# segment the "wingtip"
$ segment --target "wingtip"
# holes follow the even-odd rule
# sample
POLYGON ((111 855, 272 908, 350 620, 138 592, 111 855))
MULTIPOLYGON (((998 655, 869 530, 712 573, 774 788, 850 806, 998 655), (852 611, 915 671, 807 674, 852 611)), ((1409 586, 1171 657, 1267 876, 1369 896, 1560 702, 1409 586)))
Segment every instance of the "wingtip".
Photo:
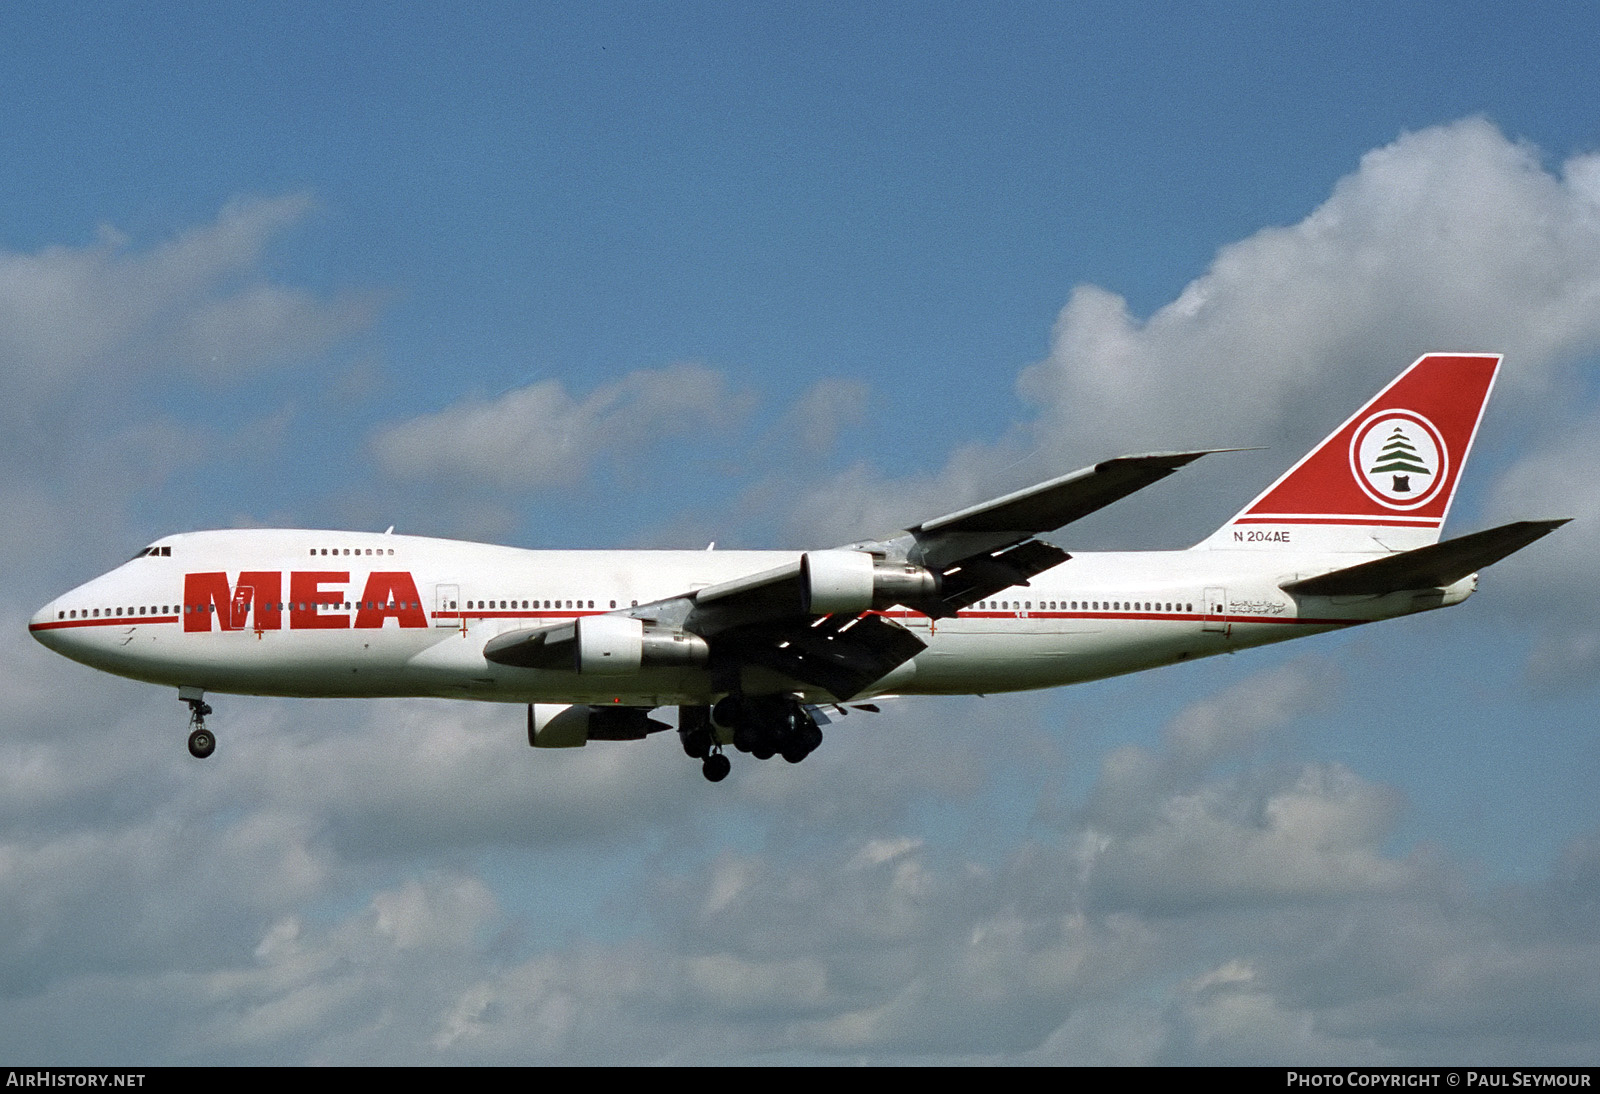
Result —
POLYGON ((1166 462, 1175 467, 1181 467, 1206 455, 1265 450, 1268 446, 1243 446, 1193 450, 1160 451, 1128 454, 1104 461, 1096 466, 1097 468, 1113 464, 1136 462, 1166 462))

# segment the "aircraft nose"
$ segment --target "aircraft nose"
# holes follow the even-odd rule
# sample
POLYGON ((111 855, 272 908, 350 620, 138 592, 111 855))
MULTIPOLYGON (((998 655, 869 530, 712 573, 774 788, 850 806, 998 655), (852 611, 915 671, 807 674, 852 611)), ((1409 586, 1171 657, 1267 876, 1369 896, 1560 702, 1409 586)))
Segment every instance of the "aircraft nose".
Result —
POLYGON ((52 601, 34 613, 29 622, 29 629, 31 636, 53 650, 57 645, 51 640, 57 629, 50 625, 57 621, 58 610, 55 606, 57 601, 52 601))

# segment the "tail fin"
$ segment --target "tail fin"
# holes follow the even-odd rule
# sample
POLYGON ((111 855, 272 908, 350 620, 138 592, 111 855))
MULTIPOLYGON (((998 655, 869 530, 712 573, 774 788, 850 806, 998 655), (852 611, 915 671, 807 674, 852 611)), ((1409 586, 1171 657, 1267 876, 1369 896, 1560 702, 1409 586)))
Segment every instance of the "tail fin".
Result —
POLYGON ((1213 549, 1272 547, 1288 543, 1311 551, 1406 551, 1437 542, 1502 358, 1498 355, 1433 353, 1420 358, 1290 470, 1198 547, 1213 549))

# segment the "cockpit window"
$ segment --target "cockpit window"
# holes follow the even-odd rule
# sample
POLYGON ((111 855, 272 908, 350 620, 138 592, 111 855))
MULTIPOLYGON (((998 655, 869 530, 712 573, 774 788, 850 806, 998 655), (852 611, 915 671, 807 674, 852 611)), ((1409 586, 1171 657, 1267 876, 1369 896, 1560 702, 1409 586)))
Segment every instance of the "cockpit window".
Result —
POLYGON ((150 546, 145 548, 136 554, 133 559, 145 557, 171 557, 171 545, 165 546, 150 546))

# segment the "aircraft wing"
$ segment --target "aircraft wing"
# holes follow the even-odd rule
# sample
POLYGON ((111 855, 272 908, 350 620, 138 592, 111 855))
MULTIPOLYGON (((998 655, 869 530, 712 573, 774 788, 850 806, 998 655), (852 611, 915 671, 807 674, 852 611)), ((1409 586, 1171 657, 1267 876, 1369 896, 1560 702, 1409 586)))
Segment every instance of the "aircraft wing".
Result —
MULTIPOLYGON (((616 613, 644 620, 652 631, 693 635, 708 644, 707 666, 713 675, 733 682, 743 666, 761 666, 847 701, 926 648, 922 639, 882 612, 897 606, 940 619, 1009 588, 1028 585, 1032 577, 1071 558, 1067 552, 1033 537, 1089 514, 1171 474, 1207 451, 1144 454, 1118 458, 913 526, 898 536, 805 554, 782 566, 616 613)), ((484 656, 499 663, 540 668, 573 666, 580 628, 566 624, 505 633, 489 641, 484 656)))
POLYGON ((923 561, 932 564, 978 553, 984 549, 1016 542, 1069 524, 1162 479, 1203 456, 1233 448, 1123 456, 930 520, 907 530, 917 541, 923 561))
POLYGON ((935 574, 921 566, 881 562, 869 551, 813 552, 786 566, 704 589, 685 597, 684 627, 710 642, 713 669, 720 663, 730 669, 741 663, 766 666, 799 681, 821 687, 841 701, 852 697, 924 649, 926 644, 905 626, 874 611, 900 605, 936 618, 951 616, 960 608, 1012 586, 1026 585, 1031 577, 1070 558, 1065 550, 1033 540, 961 560, 935 574), (855 574, 867 578, 855 600, 819 603, 818 585, 829 583, 825 571, 844 558, 855 574), (902 578, 904 587, 892 593, 873 590, 902 578))

